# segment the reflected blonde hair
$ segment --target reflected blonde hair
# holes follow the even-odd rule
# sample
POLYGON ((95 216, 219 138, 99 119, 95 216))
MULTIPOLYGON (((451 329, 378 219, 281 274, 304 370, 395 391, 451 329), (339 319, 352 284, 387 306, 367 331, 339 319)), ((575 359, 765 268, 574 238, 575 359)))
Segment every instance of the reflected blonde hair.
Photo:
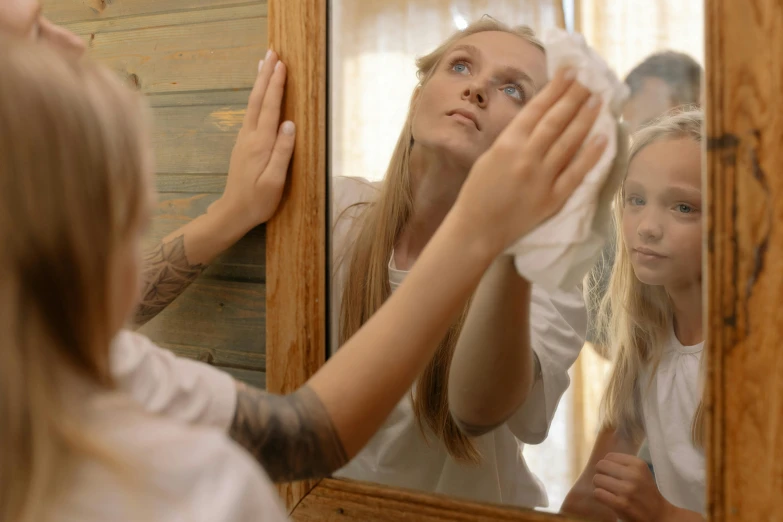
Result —
MULTIPOLYGON (((410 168, 410 153, 413 140, 411 124, 416 107, 412 100, 406 120, 386 172, 383 185, 375 202, 358 204, 365 206, 359 220, 355 243, 350 257, 339 322, 339 343, 343 344, 381 307, 391 293, 388 265, 395 243, 413 211, 413 203, 410 168)), ((426 425, 443 442, 449 454, 460 460, 479 462, 479 455, 470 439, 462 433, 450 415, 448 404, 448 376, 453 352, 467 312, 467 306, 461 316, 441 341, 434 357, 418 380, 413 403, 416 419, 423 432, 426 425)), ((533 30, 527 26, 510 27, 486 16, 464 29, 455 33, 431 53, 417 60, 418 89, 426 85, 438 67, 444 55, 458 40, 473 34, 489 31, 498 31, 516 35, 543 51, 543 46, 536 38, 533 30)))
MULTIPOLYGON (((641 400, 643 386, 650 384, 640 382, 643 369, 652 368, 651 377, 657 370, 663 350, 669 339, 672 327, 673 309, 669 298, 663 287, 644 284, 635 275, 622 233, 622 218, 625 199, 622 187, 614 199, 615 241, 615 259, 607 291, 598 305, 597 327, 599 343, 612 349, 613 366, 601 406, 603 423, 617 429, 624 438, 639 443, 644 437, 641 400)), ((629 166, 637 154, 646 147, 656 142, 686 138, 701 142, 703 133, 703 113, 690 107, 683 107, 671 111, 634 134, 628 160, 629 166)), ((701 445, 703 438, 703 408, 701 400, 692 423, 692 439, 696 445, 701 445)), ((600 274, 592 273, 588 284, 594 289, 600 279, 600 274)), ((591 291, 590 296, 601 295, 591 291)))
POLYGON ((111 331, 112 273, 118 245, 128 239, 147 195, 143 173, 145 123, 139 100, 105 69, 86 62, 70 63, 45 46, 0 33, 0 245, 0 327, 4 341, 0 353, 0 521, 35 521, 43 519, 56 494, 63 489, 76 458, 110 459, 111 448, 105 448, 84 428, 73 383, 78 382, 89 388, 111 389, 114 385, 109 366, 109 345, 115 332, 111 331))

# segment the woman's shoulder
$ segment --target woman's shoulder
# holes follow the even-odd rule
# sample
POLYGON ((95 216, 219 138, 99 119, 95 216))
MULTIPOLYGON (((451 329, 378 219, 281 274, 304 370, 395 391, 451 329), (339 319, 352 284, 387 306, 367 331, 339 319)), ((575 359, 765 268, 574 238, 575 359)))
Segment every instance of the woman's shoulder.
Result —
POLYGON ((266 475, 250 456, 218 429, 191 425, 141 411, 119 394, 101 398, 93 403, 92 416, 93 431, 115 453, 119 466, 114 468, 108 464, 88 461, 79 466, 76 478, 79 486, 71 496, 67 511, 81 514, 78 520, 174 520, 203 521, 286 520, 276 493, 266 475), (140 508, 145 511, 142 518, 133 517, 132 512, 140 508), (94 498, 114 499, 96 505, 94 498))
POLYGON ((337 219, 342 214, 350 207, 362 203, 372 203, 376 198, 380 188, 381 182, 374 182, 364 178, 345 176, 334 176, 331 181, 331 200, 333 212, 333 219, 337 219))

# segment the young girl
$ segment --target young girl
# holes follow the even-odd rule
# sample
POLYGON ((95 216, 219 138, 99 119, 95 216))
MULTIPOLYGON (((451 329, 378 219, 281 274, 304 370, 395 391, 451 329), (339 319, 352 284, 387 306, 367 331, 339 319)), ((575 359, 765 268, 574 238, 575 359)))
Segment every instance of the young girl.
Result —
POLYGON ((703 355, 701 256, 703 223, 701 183, 702 133, 703 118, 700 111, 671 113, 634 134, 627 176, 614 204, 618 229, 616 259, 608 291, 601 304, 599 331, 606 332, 605 345, 614 349, 614 365, 602 406, 605 426, 598 437, 588 465, 569 494, 562 508, 564 512, 608 520, 639 521, 676 521, 701 520, 705 509, 705 467, 703 445, 701 366, 703 355), (655 480, 645 462, 635 456, 644 437, 648 440, 655 480))
MULTIPOLYGON (((0 33, 0 324, 4 338, 0 354, 0 519, 17 522, 77 520, 220 521, 281 520, 285 518, 269 480, 244 451, 216 428, 148 412, 121 388, 115 376, 116 340, 134 336, 120 330, 137 302, 141 235, 150 219, 152 203, 152 168, 141 104, 111 73, 88 62, 71 62, 40 44, 0 33)), ((573 76, 561 71, 477 162, 455 204, 401 288, 304 387, 292 394, 258 401, 262 438, 253 444, 277 449, 267 462, 280 468, 308 457, 342 463, 359 451, 424 368, 441 338, 492 262, 506 247, 559 209, 599 158, 605 144, 597 139, 580 148, 595 115, 582 110, 573 76), (526 140, 574 151, 560 168, 542 172, 520 157, 519 143, 526 140)), ((244 119, 249 133, 259 125, 264 89, 261 72, 244 119)), ((211 389, 203 365, 192 372, 184 387, 211 389)), ((322 474, 322 467, 307 474, 297 466, 297 476, 322 474)))

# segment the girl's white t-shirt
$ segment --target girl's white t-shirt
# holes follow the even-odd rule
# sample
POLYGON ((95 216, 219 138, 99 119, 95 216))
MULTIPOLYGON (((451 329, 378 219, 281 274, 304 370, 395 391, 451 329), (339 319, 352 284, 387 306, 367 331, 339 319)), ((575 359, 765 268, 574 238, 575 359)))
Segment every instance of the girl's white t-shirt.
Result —
MULTIPOLYGON (((545 439, 559 401, 569 385, 568 370, 576 359, 582 347, 586 328, 586 313, 580 289, 550 295, 534 285, 532 293, 530 316, 532 346, 540 365, 540 373, 526 402, 504 425, 474 440, 482 459, 479 465, 461 463, 450 456, 442 443, 430 432, 424 437, 413 413, 411 394, 406 395, 394 409, 380 430, 350 463, 337 472, 336 476, 429 492, 444 494, 470 500, 530 507, 547 507, 548 500, 543 486, 526 465, 522 452, 524 443, 537 444, 545 439)), ((352 244, 353 225, 364 207, 354 204, 373 201, 377 193, 377 186, 359 178, 336 177, 332 179, 333 255, 333 276, 331 294, 332 324, 337 325, 349 261, 345 258, 352 244)), ((392 290, 401 283, 407 272, 397 270, 390 262, 389 275, 392 290)), ((337 347, 337 328, 333 327, 330 349, 334 352, 337 347)))
POLYGON ((641 386, 644 424, 657 484, 662 495, 675 506, 704 514, 706 510, 705 456, 703 451, 695 447, 692 440, 692 421, 701 397, 702 383, 700 368, 704 342, 694 346, 683 346, 672 332, 657 370, 650 381, 649 370, 642 374, 641 386))
POLYGON ((221 431, 213 427, 192 425, 142 411, 138 404, 124 393, 93 393, 82 405, 86 413, 83 425, 114 457, 120 459, 120 472, 98 460, 83 460, 77 463, 49 509, 45 522, 143 521, 148 522, 282 522, 287 519, 278 495, 268 478, 252 458, 221 431))

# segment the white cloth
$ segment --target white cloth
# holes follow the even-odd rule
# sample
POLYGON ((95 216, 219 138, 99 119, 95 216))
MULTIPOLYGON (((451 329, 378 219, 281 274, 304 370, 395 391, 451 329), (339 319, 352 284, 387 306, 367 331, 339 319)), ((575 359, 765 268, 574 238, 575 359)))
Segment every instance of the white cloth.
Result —
POLYGON ((215 427, 227 431, 233 419, 236 406, 236 384, 230 375, 206 364, 177 356, 168 350, 159 347, 143 335, 123 329, 115 338, 110 349, 110 367, 118 388, 128 394, 148 412, 159 414, 188 423, 215 427))
POLYGON ((90 397, 85 405, 89 414, 83 426, 107 448, 111 455, 120 459, 121 467, 116 471, 104 463, 93 460, 79 460, 44 522, 101 522, 105 521, 184 522, 281 522, 287 519, 276 491, 267 477, 249 455, 216 428, 189 425, 179 421, 143 412, 127 395, 102 393, 90 397))
POLYGON ((694 446, 691 435, 692 421, 701 397, 702 382, 700 372, 703 343, 693 346, 683 346, 672 332, 671 338, 657 370, 650 382, 649 372, 643 372, 641 386, 644 423, 651 459, 659 489, 664 497, 675 506, 704 514, 706 510, 705 456, 703 452, 694 446))
POLYGON ((507 252, 514 255, 516 268, 520 275, 548 290, 574 288, 595 263, 611 229, 611 200, 624 172, 613 172, 612 179, 608 179, 617 153, 617 116, 629 93, 628 87, 617 78, 600 56, 587 46, 582 36, 553 28, 544 33, 543 42, 546 49, 548 74, 551 78, 560 66, 569 65, 576 68, 578 81, 594 93, 600 94, 604 105, 588 136, 603 135, 608 138, 608 143, 599 161, 559 212, 510 247, 507 252))
MULTIPOLYGON (((448 495, 470 500, 532 507, 548 505, 546 491, 526 465, 522 453, 523 443, 537 444, 545 439, 557 405, 570 382, 567 371, 579 354, 586 328, 586 313, 580 291, 546 293, 539 287, 533 286, 531 307, 531 343, 540 363, 541 374, 525 404, 502 426, 474 440, 483 461, 478 465, 463 464, 450 457, 442 443, 428 430, 428 441, 424 438, 414 416, 411 395, 406 395, 395 408, 379 431, 353 460, 338 472, 335 476, 448 495)), ((332 291, 332 353, 337 349, 337 328, 342 294, 346 279, 355 223, 364 206, 351 206, 357 203, 374 201, 378 187, 360 178, 337 177, 332 179, 333 203, 333 245, 334 267, 332 291)), ((389 272, 390 283, 394 289, 407 274, 391 265, 389 272)))

